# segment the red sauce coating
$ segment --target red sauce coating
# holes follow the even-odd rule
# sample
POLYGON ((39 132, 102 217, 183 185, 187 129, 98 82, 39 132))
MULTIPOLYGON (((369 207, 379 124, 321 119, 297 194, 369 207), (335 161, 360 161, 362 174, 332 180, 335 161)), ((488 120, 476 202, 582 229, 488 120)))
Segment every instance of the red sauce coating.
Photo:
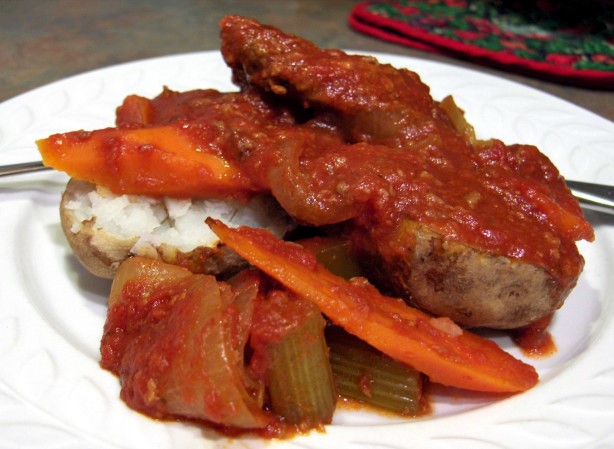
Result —
POLYGON ((231 16, 222 21, 222 53, 242 92, 225 94, 208 89, 179 93, 166 89, 153 101, 130 95, 116 113, 119 130, 57 135, 40 144, 43 154, 60 155, 65 147, 95 147, 97 155, 88 162, 76 157, 75 165, 89 165, 82 173, 87 180, 104 170, 109 174, 103 179, 125 193, 166 194, 182 197, 205 196, 242 198, 264 192, 273 194, 288 213, 300 222, 316 226, 350 221, 357 235, 380 244, 378 252, 403 253, 405 242, 397 243, 393 238, 407 220, 423 224, 448 239, 494 254, 525 261, 543 268, 557 280, 561 294, 572 288, 584 264, 574 241, 594 238, 593 231, 559 173, 548 158, 531 145, 507 145, 497 140, 476 142, 449 117, 449 102, 444 106, 430 97, 429 88, 411 71, 377 63, 373 58, 320 49, 311 43, 250 20, 231 16))
POLYGON ((367 240, 378 242, 377 252, 387 261, 407 249, 406 243, 394 240, 407 221, 420 223, 446 238, 489 253, 527 262, 545 269, 556 281, 561 298, 573 286, 584 265, 574 241, 594 239, 594 233, 555 166, 532 145, 507 145, 498 140, 476 141, 462 124, 462 112, 432 98, 428 87, 415 72, 378 63, 374 58, 318 48, 313 43, 245 18, 230 15, 221 21, 222 54, 242 92, 224 93, 206 89, 179 93, 166 89, 154 100, 130 95, 117 111, 117 129, 58 134, 38 143, 45 163, 118 192, 185 197, 201 196, 243 199, 261 193, 272 193, 292 217, 313 227, 350 221, 359 247, 367 240))
MULTIPOLYGON (((378 241, 390 240, 404 220, 413 220, 428 226, 445 237, 496 254, 529 262, 542 267, 560 282, 560 291, 570 288, 584 265, 574 240, 593 238, 592 230, 557 170, 546 157, 531 145, 506 145, 496 140, 472 143, 456 130, 443 108, 429 96, 427 87, 411 72, 376 64, 371 59, 321 51, 303 42, 277 35, 279 43, 268 41, 266 55, 254 67, 273 67, 278 76, 272 81, 264 77, 270 72, 241 74, 245 67, 237 62, 254 57, 239 45, 242 39, 226 29, 225 57, 234 70, 235 80, 250 85, 240 94, 217 94, 213 91, 194 91, 181 94, 166 90, 151 102, 129 97, 118 113, 118 122, 124 126, 174 124, 200 148, 221 156, 239 169, 244 184, 254 191, 270 191, 288 212, 301 222, 320 225, 352 220, 356 229, 368 229, 367 238, 378 241), (267 97, 256 94, 250 86, 255 84, 269 88, 284 98, 282 102, 268 101, 267 97), (309 63, 298 72, 287 60, 310 54, 309 63), (278 63, 276 45, 292 47, 292 53, 278 63), (279 79, 293 87, 285 90, 267 85, 279 79), (306 110, 293 102, 305 100, 306 110), (336 113, 320 112, 319 106, 336 113), (389 92, 395 86, 396 97, 389 92)), ((258 27, 246 22, 240 32, 258 27)), ((390 251, 403 250, 392 245, 390 251)))
MULTIPOLYGON (((506 145, 496 140, 470 145, 462 135, 455 131, 437 103, 431 100, 438 120, 422 118, 412 125, 412 139, 405 140, 400 148, 392 144, 348 142, 345 128, 333 123, 322 127, 323 117, 319 116, 304 123, 297 123, 288 109, 269 104, 253 93, 214 95, 211 91, 176 93, 167 90, 150 102, 147 125, 171 124, 197 148, 222 157, 237 169, 238 182, 254 192, 270 191, 290 214, 302 222, 320 225, 352 220, 359 229, 368 229, 369 239, 389 240, 404 220, 409 219, 427 225, 444 236, 493 253, 527 261, 542 267, 559 280, 565 290, 584 266, 574 241, 581 238, 593 239, 592 231, 555 167, 537 148, 527 145, 506 145)), ((118 111, 118 122, 132 126, 145 114, 131 112, 133 102, 144 103, 129 98, 118 111)), ((377 137, 370 136, 364 140, 378 141, 377 137)))
POLYGON ((512 334, 514 340, 518 345, 526 356, 538 358, 545 357, 552 355, 557 351, 556 345, 548 329, 553 317, 552 313, 522 328, 513 331, 512 334))
MULTIPOLYGON (((376 62, 374 58, 346 54, 337 50, 320 49, 310 42, 246 18, 229 15, 221 21, 222 53, 227 64, 233 69, 233 80, 246 91, 257 90, 310 112, 313 116, 304 125, 333 131, 341 141, 336 143, 321 134, 306 138, 305 131, 279 130, 271 137, 292 147, 268 174, 278 187, 282 205, 287 202, 291 211, 311 223, 322 224, 332 220, 353 218, 358 229, 373 229, 366 238, 389 241, 404 219, 415 220, 430 227, 446 237, 492 253, 526 261, 542 267, 559 280, 563 292, 573 284, 584 263, 573 242, 579 239, 593 240, 593 232, 556 169, 549 160, 534 147, 526 145, 504 145, 501 141, 470 142, 464 129, 459 131, 442 106, 431 98, 428 88, 415 73, 376 62)), ((255 155, 254 162, 245 168, 248 175, 256 164, 262 174, 262 164, 255 155)), ((392 243, 389 251, 403 251, 392 243)))

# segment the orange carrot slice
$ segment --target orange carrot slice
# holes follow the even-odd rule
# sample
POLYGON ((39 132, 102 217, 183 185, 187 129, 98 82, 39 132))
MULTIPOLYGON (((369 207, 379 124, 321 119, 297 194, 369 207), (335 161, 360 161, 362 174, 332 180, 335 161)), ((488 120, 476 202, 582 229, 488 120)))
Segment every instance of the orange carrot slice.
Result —
POLYGON ((539 379, 535 369, 510 355, 493 342, 460 328, 449 319, 432 317, 405 304, 402 300, 384 296, 363 278, 358 278, 348 281, 331 273, 318 263, 314 256, 297 244, 279 240, 267 231, 244 227, 233 229, 216 220, 208 219, 207 223, 223 242, 255 266, 283 284, 288 289, 311 300, 335 323, 393 358, 410 365, 427 375, 431 381, 455 387, 487 392, 508 393, 524 391, 535 385, 539 379))
POLYGON ((188 127, 166 125, 137 129, 123 129, 109 128, 89 132, 77 131, 55 135, 36 141, 45 165, 67 173, 73 177, 106 187, 115 193, 122 194, 168 195, 173 197, 244 198, 254 191, 252 184, 237 167, 219 155, 215 148, 207 146, 204 142, 208 142, 207 133, 213 131, 206 127, 188 127))

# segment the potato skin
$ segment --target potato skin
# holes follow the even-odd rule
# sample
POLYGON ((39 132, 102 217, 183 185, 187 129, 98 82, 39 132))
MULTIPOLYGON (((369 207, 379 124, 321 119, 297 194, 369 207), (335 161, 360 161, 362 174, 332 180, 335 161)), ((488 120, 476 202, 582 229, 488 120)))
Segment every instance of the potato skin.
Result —
POLYGON ((91 222, 84 222, 78 232, 73 232, 72 227, 79 222, 73 211, 67 207, 68 203, 81 196, 87 195, 88 192, 95 190, 95 186, 90 183, 74 179, 70 179, 62 196, 60 204, 60 220, 63 232, 74 254, 79 261, 90 273, 102 278, 112 279, 115 272, 122 261, 130 256, 130 250, 137 239, 121 239, 103 230, 95 230, 91 222))
MULTIPOLYGON (((84 267, 95 276, 112 280, 119 266, 124 260, 133 255, 131 250, 139 237, 121 238, 104 230, 95 228, 92 221, 82 223, 78 232, 73 232, 72 227, 79 222, 73 211, 67 207, 67 203, 96 189, 94 184, 72 178, 68 183, 60 201, 60 220, 63 232, 75 256, 84 267)), ((139 255, 153 258, 185 267, 196 273, 219 275, 231 274, 248 265, 243 259, 224 245, 220 244, 213 247, 199 247, 189 252, 183 252, 169 245, 163 245, 148 253, 139 255)))
POLYGON ((513 329, 525 326, 561 307, 572 287, 562 288, 557 280, 540 267, 503 256, 493 255, 445 238, 425 226, 412 222, 404 225, 404 251, 395 253, 377 248, 377 243, 370 247, 363 246, 359 251, 359 259, 368 276, 376 283, 391 294, 405 298, 410 304, 439 316, 446 316, 462 326, 470 328, 479 327, 499 329, 513 329))

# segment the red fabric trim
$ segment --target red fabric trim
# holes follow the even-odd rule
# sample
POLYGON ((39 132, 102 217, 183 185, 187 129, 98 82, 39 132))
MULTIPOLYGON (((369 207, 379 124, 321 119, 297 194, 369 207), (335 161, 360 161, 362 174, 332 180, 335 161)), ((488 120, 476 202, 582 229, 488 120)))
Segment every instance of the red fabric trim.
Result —
POLYGON ((355 5, 349 16, 349 25, 357 31, 392 42, 428 51, 445 54, 472 60, 484 64, 515 69, 526 74, 561 82, 571 83, 596 88, 614 88, 614 72, 605 72, 594 70, 577 70, 566 67, 555 66, 547 63, 520 58, 512 54, 491 51, 483 48, 430 33, 423 30, 414 28, 403 22, 371 13, 367 8, 371 2, 365 2, 355 5))

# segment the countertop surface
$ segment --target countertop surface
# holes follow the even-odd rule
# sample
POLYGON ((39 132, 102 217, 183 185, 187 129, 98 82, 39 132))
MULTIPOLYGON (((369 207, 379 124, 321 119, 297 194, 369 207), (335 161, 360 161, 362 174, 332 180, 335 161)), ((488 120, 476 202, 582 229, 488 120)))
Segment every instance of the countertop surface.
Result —
POLYGON ((0 4, 0 102, 48 83, 86 71, 128 61, 180 53, 219 49, 218 20, 229 13, 248 16, 311 40, 320 46, 340 48, 369 52, 385 52, 439 61, 475 69, 521 83, 551 94, 589 110, 610 120, 614 120, 614 92, 583 88, 549 82, 478 65, 473 63, 385 42, 353 31, 347 23, 348 15, 357 0, 269 0, 262 2, 243 0, 225 1, 169 0, 89 0, 4 0, 0 4))

